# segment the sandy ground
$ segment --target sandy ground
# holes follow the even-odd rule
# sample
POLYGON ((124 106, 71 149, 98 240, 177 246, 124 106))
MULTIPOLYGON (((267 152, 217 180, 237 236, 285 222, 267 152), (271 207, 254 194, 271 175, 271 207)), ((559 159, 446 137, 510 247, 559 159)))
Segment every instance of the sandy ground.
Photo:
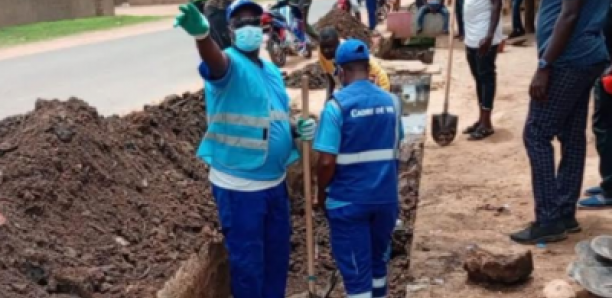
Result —
MULTIPOLYGON (((420 298, 429 297, 542 297, 542 289, 547 282, 553 279, 567 279, 565 272, 567 266, 574 257, 574 245, 581 240, 612 231, 612 213, 608 211, 579 211, 578 216, 584 230, 581 234, 570 235, 568 240, 542 248, 531 246, 519 246, 510 241, 508 235, 533 220, 533 203, 528 160, 523 146, 522 131, 528 108, 528 88, 536 63, 536 52, 533 44, 527 48, 507 47, 507 51, 498 57, 498 87, 494 113, 495 135, 482 142, 467 141, 465 136, 460 135, 451 146, 443 148, 436 145, 428 134, 425 146, 420 200, 415 227, 415 237, 412 249, 411 273, 418 280, 436 280, 437 284, 407 296, 420 298), (533 250, 536 268, 531 281, 524 285, 516 287, 483 287, 466 283, 466 275, 462 268, 462 256, 469 244, 478 244, 503 249, 514 247, 533 250), (486 204, 496 206, 509 205, 511 212, 497 216, 492 211, 477 211, 478 207, 486 204)), ((461 130, 475 121, 477 117, 477 106, 473 80, 470 74, 463 48, 458 44, 453 61, 452 85, 450 108, 452 113, 459 115, 461 130)), ((599 182, 598 169, 598 158, 594 146, 594 138, 589 131, 588 138, 589 145, 584 187, 593 186, 599 182)), ((428 114, 439 113, 442 109, 444 90, 432 91, 428 114)), ((446 49, 438 49, 435 58, 437 64, 446 65, 448 53, 446 49)))

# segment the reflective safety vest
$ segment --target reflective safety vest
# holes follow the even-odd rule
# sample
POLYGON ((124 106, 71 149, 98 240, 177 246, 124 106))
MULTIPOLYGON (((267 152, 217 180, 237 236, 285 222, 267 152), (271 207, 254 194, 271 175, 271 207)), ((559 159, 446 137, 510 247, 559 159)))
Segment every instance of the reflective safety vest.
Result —
POLYGON ((328 196, 338 201, 367 204, 393 203, 398 201, 398 167, 401 109, 399 99, 366 80, 362 80, 352 83, 334 94, 334 99, 340 110, 342 115, 341 145, 336 161, 336 168, 334 178, 328 189, 328 196))
MULTIPOLYGON (((290 121, 288 111, 271 111, 270 90, 285 93, 284 84, 279 69, 269 61, 263 61, 263 69, 255 64, 231 46, 224 51, 232 61, 231 76, 225 88, 217 88, 208 82, 205 83, 206 101, 208 128, 196 155, 216 169, 229 173, 233 170, 241 171, 258 169, 266 162, 271 121, 290 121)), ((287 165, 292 163, 299 158, 297 148, 294 147, 287 165)))

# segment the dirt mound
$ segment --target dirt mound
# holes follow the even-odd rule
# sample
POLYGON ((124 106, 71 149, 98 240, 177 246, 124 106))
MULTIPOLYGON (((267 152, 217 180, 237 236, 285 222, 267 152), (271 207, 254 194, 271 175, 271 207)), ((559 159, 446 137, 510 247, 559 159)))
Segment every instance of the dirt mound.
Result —
POLYGON ((372 35, 367 26, 366 26, 348 13, 344 11, 336 9, 332 9, 325 15, 317 21, 314 26, 317 30, 321 30, 322 28, 330 26, 336 29, 341 38, 356 38, 362 40, 370 46, 372 45, 372 35))
MULTIPOLYGON (((7 223, 0 222, 0 292, 11 298, 83 297, 102 298, 151 298, 176 271, 182 262, 191 256, 206 240, 219 238, 216 209, 210 193, 206 166, 193 155, 206 128, 205 112, 201 93, 169 97, 160 105, 145 107, 144 111, 121 117, 102 117, 82 100, 54 101, 39 100, 33 113, 0 120, 0 215, 7 218, 7 223)), ((411 238, 411 224, 416 206, 422 147, 416 144, 403 153, 401 195, 401 218, 410 228, 394 240, 391 268, 391 297, 401 297, 407 280, 408 256, 411 238)), ((289 168, 288 183, 292 196, 293 246, 288 295, 306 290, 306 254, 301 163, 289 168)), ((322 286, 335 268, 330 253, 327 223, 322 214, 317 214, 315 220, 319 263, 318 270, 319 282, 322 286)), ((342 297, 341 285, 332 297, 342 297)))
POLYGON ((301 88, 301 84, 302 76, 305 74, 309 75, 310 78, 309 83, 309 89, 322 89, 326 88, 327 84, 326 74, 325 73, 318 62, 316 62, 308 65, 303 68, 284 75, 284 80, 287 87, 292 88, 301 88))
POLYGON ((61 294, 80 293, 78 297, 152 297, 162 284, 175 272, 180 262, 202 245, 206 233, 214 233, 217 220, 207 181, 207 168, 194 157, 195 143, 206 128, 201 94, 170 98, 161 105, 147 108, 145 112, 133 114, 123 118, 116 117, 104 118, 81 100, 71 99, 66 102, 38 100, 35 111, 23 116, 10 118, 0 123, 2 145, 14 149, 0 157, 1 184, 0 191, 0 212, 9 220, 0 229, 0 291, 11 298, 30 297, 43 298, 61 294))

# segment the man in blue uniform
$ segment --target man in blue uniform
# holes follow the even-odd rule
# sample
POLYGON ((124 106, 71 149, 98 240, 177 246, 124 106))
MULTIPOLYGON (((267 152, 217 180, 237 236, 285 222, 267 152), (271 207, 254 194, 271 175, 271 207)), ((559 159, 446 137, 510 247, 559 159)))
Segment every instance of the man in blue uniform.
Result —
POLYGON ((369 51, 366 44, 356 39, 349 39, 340 45, 335 56, 338 75, 343 86, 326 104, 322 113, 320 127, 316 136, 313 148, 320 153, 317 172, 318 190, 316 204, 324 204, 330 227, 332 252, 342 277, 349 298, 387 297, 387 267, 391 237, 398 217, 398 147, 403 134, 401 126, 401 106, 398 98, 380 88, 369 80, 369 51))
POLYGON ((547 0, 540 3, 536 36, 537 40, 539 61, 537 70, 532 80, 529 93, 531 98, 528 115, 524 131, 524 141, 531 166, 533 193, 535 200, 536 221, 525 229, 511 235, 511 239, 520 243, 533 243, 559 241, 565 239, 568 232, 578 232, 581 228, 576 219, 576 208, 582 185, 586 153, 586 131, 590 93, 595 82, 602 73, 609 59, 602 30, 604 26, 610 1, 594 0, 547 0), (555 137, 561 142, 561 160, 559 166, 555 167, 554 151, 551 142, 555 137))
POLYGON ((315 121, 299 119, 296 129, 289 122, 289 101, 279 69, 271 63, 259 58, 259 51, 263 36, 261 25, 262 7, 249 0, 236 0, 228 7, 227 14, 232 37, 233 45, 224 51, 209 37, 210 27, 208 21, 193 4, 180 6, 181 13, 176 19, 176 26, 180 26, 195 39, 202 62, 200 68, 205 84, 208 129, 196 154, 210 166, 209 177, 219 212, 219 216, 229 255, 233 298, 284 298, 289 264, 291 227, 290 222, 289 201, 285 181, 287 166, 299 158, 293 138, 299 136, 304 140, 312 139, 315 129, 315 121))

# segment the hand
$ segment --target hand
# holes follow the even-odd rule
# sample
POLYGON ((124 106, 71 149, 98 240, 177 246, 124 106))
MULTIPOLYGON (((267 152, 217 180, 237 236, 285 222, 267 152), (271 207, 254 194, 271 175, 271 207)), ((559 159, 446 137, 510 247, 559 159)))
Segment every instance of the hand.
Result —
POLYGON ((209 34, 210 28, 209 22, 205 16, 201 14, 197 7, 192 3, 184 4, 179 7, 181 13, 175 18, 174 27, 182 27, 187 33, 196 38, 201 39, 205 37, 209 34))
POLYGON ((300 117, 298 120, 297 125, 297 131, 300 137, 303 141, 311 141, 314 137, 314 135, 316 131, 316 126, 317 128, 316 122, 312 119, 304 119, 300 117))
POLYGON ((547 100, 547 90, 548 88, 550 71, 547 69, 538 69, 534 75, 532 81, 530 85, 529 93, 531 98, 538 101, 543 101, 547 100))
POLYGON ((480 41, 479 46, 478 55, 481 57, 485 56, 490 50, 492 45, 492 39, 494 39, 490 36, 487 36, 480 41))

